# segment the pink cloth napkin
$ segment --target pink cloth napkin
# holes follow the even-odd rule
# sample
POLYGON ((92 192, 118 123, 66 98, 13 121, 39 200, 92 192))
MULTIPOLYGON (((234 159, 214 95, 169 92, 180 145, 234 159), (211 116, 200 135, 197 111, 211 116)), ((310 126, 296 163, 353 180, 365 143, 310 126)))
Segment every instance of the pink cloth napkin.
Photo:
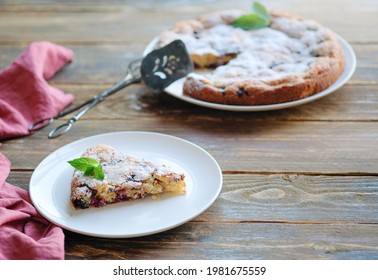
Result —
POLYGON ((5 182, 10 172, 10 162, 4 155, 0 153, 0 259, 16 260, 20 259, 27 260, 39 260, 64 259, 64 234, 62 229, 49 222, 40 215, 32 205, 28 192, 18 187, 5 182))
MULTIPOLYGON (((49 85, 46 79, 50 78, 67 63, 71 61, 73 56, 72 51, 63 47, 50 42, 34 42, 9 66, 0 72, 0 140, 14 137, 23 136, 30 134, 28 130, 29 125, 40 119, 54 116, 61 111, 73 101, 73 96, 65 93, 49 85)), ((0 152, 0 259, 64 259, 64 234, 62 229, 49 222, 40 215, 33 206, 27 191, 5 182, 10 172, 10 161, 0 152)))
POLYGON ((50 78, 67 63, 71 61, 73 56, 72 51, 63 47, 50 42, 43 41, 31 43, 25 51, 9 66, 0 72, 0 140, 13 137, 24 136, 30 134, 28 130, 29 125, 43 118, 52 117, 61 111, 73 101, 73 96, 70 94, 65 94, 61 91, 49 85, 46 79, 50 78))

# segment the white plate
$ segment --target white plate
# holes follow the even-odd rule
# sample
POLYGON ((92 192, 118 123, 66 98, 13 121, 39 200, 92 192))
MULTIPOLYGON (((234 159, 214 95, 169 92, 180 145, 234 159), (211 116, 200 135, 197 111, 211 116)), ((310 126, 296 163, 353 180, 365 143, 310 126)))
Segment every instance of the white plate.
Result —
MULTIPOLYGON (((290 102, 268 105, 243 106, 239 105, 229 105, 213 103, 199 100, 183 94, 182 89, 184 78, 178 80, 163 90, 169 94, 184 101, 201 106, 215 109, 231 111, 263 111, 283 109, 308 103, 321 98, 333 92, 342 86, 350 79, 354 72, 356 67, 356 56, 352 48, 347 41, 337 34, 335 34, 338 38, 344 51, 346 62, 345 68, 342 74, 335 83, 328 88, 318 93, 306 98, 290 102)), ((149 43, 144 52, 146 54, 150 52, 158 39, 156 38, 149 43)))
POLYGON ((156 233, 167 230, 187 222, 203 212, 213 203, 219 194, 222 186, 222 175, 220 167, 209 153, 192 143, 182 139, 162 134, 147 132, 118 132, 98 135, 78 140, 60 148, 45 158, 37 167, 32 175, 29 188, 32 201, 37 210, 49 221, 71 231, 92 236, 114 238, 137 237, 156 233), (177 171, 184 172, 187 186, 187 195, 175 195, 163 194, 158 199, 146 198, 129 202, 124 202, 93 209, 75 210, 69 205, 70 185, 73 169, 66 161, 79 157, 89 147, 98 144, 108 144, 125 153, 150 160, 159 163, 165 162, 177 171))

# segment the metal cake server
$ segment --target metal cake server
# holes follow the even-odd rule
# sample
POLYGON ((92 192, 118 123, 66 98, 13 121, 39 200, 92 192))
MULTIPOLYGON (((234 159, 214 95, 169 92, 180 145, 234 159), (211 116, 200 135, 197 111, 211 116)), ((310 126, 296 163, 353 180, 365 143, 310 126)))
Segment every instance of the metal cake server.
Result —
POLYGON ((144 57, 134 60, 128 65, 126 74, 124 78, 110 88, 102 92, 90 99, 76 106, 69 108, 50 118, 42 119, 34 123, 29 126, 29 131, 33 132, 47 126, 57 119, 63 117, 76 111, 79 111, 65 123, 51 130, 48 135, 49 138, 56 138, 70 130, 73 124, 91 109, 111 95, 131 84, 143 81, 145 85, 154 90, 161 90, 165 88, 175 81, 185 76, 193 70, 193 65, 184 43, 180 40, 176 40, 159 49, 152 51, 144 57))

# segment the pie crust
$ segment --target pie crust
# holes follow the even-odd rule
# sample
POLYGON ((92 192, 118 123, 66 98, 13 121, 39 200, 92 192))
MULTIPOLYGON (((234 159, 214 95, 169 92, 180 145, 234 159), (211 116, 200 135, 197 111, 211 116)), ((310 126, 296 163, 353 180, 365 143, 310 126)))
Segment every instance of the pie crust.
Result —
POLYGON ((176 39, 181 39, 185 44, 197 69, 186 77, 183 87, 184 94, 204 101, 224 104, 241 105, 257 105, 274 104, 288 102, 304 98, 320 92, 334 83, 342 73, 345 65, 343 50, 335 34, 315 21, 305 19, 293 14, 280 11, 270 11, 271 23, 269 27, 248 31, 235 27, 230 24, 233 20, 246 13, 242 11, 218 11, 201 16, 196 19, 179 22, 159 36, 157 47, 163 46, 176 39))

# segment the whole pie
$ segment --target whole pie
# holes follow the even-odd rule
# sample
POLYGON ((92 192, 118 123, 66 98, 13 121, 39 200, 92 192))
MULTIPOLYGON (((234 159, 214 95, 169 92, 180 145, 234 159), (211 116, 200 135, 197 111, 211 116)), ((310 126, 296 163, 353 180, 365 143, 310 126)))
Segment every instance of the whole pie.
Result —
POLYGON ((99 207, 124 201, 139 199, 148 196, 156 196, 164 192, 169 192, 177 194, 186 194, 185 175, 174 171, 169 166, 162 164, 157 164, 147 160, 137 158, 124 154, 112 147, 107 145, 98 145, 89 148, 83 153, 82 157, 94 159, 101 164, 104 175, 104 180, 99 180, 90 176, 86 176, 85 172, 75 169, 72 177, 70 199, 72 206, 76 209, 82 209, 94 207, 99 207))
POLYGON ((221 11, 211 13, 201 16, 196 19, 183 21, 176 24, 159 36, 157 46, 163 46, 176 39, 181 39, 185 44, 197 69, 194 73, 187 75, 183 87, 183 93, 197 99, 209 102, 237 105, 254 105, 273 104, 293 101, 313 95, 327 88, 337 80, 343 71, 345 62, 342 48, 335 34, 318 23, 281 11, 269 11, 270 19, 270 26, 259 29, 246 31, 230 24, 246 12, 240 11, 221 11))

